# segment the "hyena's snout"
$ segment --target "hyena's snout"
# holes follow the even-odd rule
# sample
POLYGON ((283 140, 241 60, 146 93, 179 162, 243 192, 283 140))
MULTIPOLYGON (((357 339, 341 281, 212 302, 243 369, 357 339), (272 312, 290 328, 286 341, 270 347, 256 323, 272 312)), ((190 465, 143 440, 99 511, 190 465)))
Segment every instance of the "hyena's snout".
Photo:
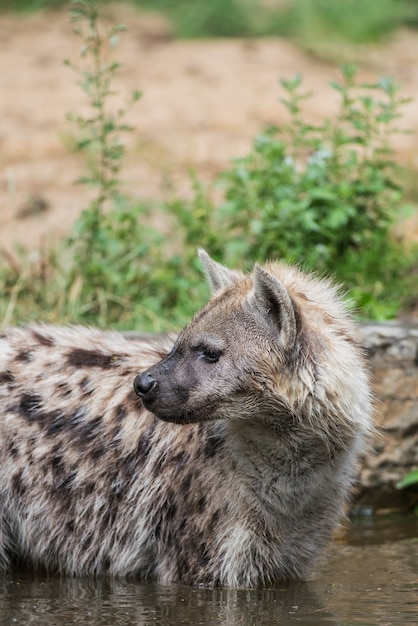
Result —
POLYGON ((182 369, 179 365, 180 359, 170 355, 160 362, 135 377, 133 385, 135 393, 140 397, 145 408, 153 413, 158 417, 166 421, 178 421, 172 416, 177 416, 183 412, 188 402, 190 391, 190 375, 183 381, 182 369))
POLYGON ((135 392, 142 400, 149 402, 156 398, 158 384, 156 379, 154 375, 148 370, 136 376, 133 383, 135 392))

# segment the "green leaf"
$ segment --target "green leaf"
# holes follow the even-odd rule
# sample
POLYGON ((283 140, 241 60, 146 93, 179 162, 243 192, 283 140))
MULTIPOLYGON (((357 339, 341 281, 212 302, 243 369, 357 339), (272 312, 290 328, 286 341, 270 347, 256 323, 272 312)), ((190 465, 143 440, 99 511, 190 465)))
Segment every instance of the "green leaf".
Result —
POLYGON ((415 470, 406 475, 402 480, 397 483, 396 488, 398 489, 402 489, 413 485, 417 485, 418 487, 418 470, 415 470))
POLYGON ((333 89, 338 91, 342 94, 345 90, 345 88, 341 85, 335 81, 330 81, 329 84, 333 89))

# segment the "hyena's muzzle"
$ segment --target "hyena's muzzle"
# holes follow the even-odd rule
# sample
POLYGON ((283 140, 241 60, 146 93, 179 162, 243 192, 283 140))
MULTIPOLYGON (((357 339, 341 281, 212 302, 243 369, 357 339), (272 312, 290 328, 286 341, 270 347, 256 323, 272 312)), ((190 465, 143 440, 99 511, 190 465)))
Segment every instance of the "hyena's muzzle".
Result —
POLYGON ((136 376, 133 383, 135 392, 141 399, 146 409, 164 421, 183 422, 190 420, 183 415, 187 412, 187 405, 190 393, 190 386, 195 384, 194 377, 187 373, 180 355, 174 351, 161 361, 142 373, 136 376))

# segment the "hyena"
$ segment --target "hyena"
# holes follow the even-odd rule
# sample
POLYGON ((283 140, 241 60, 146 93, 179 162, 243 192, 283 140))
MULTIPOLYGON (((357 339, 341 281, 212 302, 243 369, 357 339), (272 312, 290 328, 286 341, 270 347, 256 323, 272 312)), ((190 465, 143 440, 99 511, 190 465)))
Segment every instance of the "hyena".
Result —
POLYGON ((229 270, 201 251, 200 255, 214 295, 175 340, 133 340, 116 333, 83 328, 64 328, 38 325, 4 330, 0 338, 0 562, 3 570, 16 561, 41 569, 75 575, 135 576, 160 582, 243 587, 272 584, 274 580, 305 577, 324 550, 343 514, 370 425, 369 380, 356 330, 334 286, 279 262, 255 267, 251 275, 229 270))

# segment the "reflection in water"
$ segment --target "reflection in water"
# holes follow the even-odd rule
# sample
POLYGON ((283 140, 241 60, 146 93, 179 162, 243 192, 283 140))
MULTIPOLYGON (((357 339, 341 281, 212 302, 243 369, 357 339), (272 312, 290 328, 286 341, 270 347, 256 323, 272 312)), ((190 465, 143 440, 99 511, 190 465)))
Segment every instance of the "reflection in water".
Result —
POLYGON ((297 583, 269 590, 255 590, 207 589, 172 586, 146 585, 133 582, 102 581, 29 577, 20 575, 3 579, 0 589, 2 599, 0 607, 0 623, 5 624, 80 625, 119 625, 136 624, 140 626, 156 625, 173 626, 184 624, 196 626, 226 625, 274 624, 284 616, 299 621, 300 614, 326 619, 332 624, 329 611, 322 608, 312 588, 312 583, 297 583))
POLYGON ((418 542, 413 540, 418 534, 418 520, 383 522, 381 531, 373 521, 354 525, 347 536, 347 542, 334 546, 329 559, 313 580, 304 583, 278 584, 274 589, 243 590, 191 588, 182 586, 163 586, 132 581, 81 579, 69 579, 36 575, 16 570, 12 574, 0 576, 0 624, 53 626, 52 625, 115 626, 131 624, 141 626, 175 626, 179 625, 208 626, 264 626, 282 623, 321 624, 340 626, 363 625, 418 624, 418 542))

